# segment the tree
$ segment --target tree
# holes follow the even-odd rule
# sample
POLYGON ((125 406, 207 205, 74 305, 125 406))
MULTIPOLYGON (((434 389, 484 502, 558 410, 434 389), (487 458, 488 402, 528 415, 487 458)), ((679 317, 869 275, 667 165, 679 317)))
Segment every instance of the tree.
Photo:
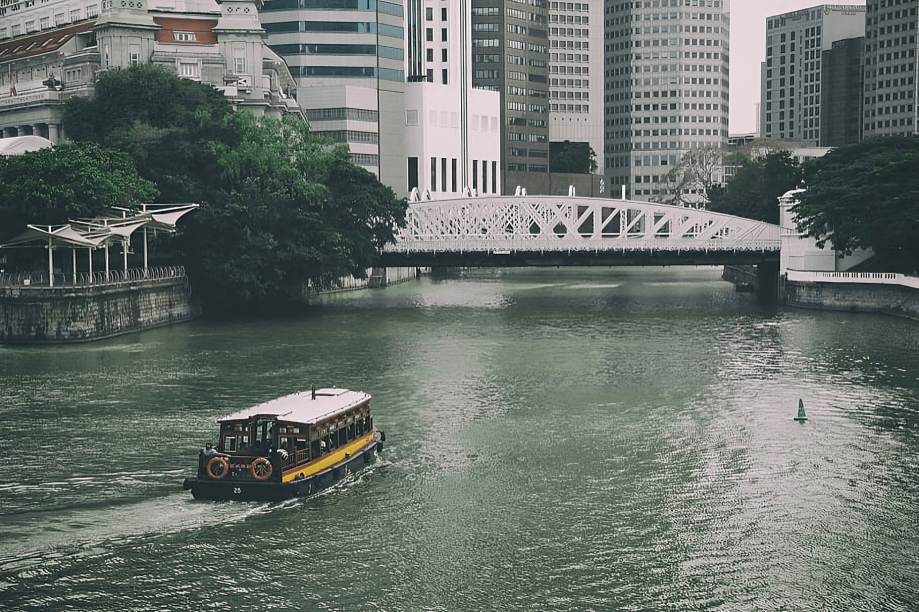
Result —
POLYGON ((379 246, 392 239, 394 225, 404 222, 406 204, 368 172, 351 164, 347 147, 310 135, 307 123, 291 118, 281 121, 238 112, 223 119, 223 132, 234 137, 211 145, 220 169, 219 185, 188 224, 180 242, 192 282, 204 288, 200 293, 207 312, 222 315, 268 311, 280 307, 306 282, 323 287, 332 279, 351 274, 359 276, 376 261, 379 246))
POLYGON ((321 285, 350 273, 359 276, 376 262, 379 247, 393 236, 394 225, 404 223, 406 204, 371 174, 352 165, 347 147, 312 135, 305 120, 291 117, 281 121, 244 112, 232 112, 223 96, 207 85, 183 79, 166 70, 142 66, 101 72, 94 100, 68 102, 65 119, 69 135, 104 142, 127 152, 135 159, 139 172, 159 185, 162 202, 195 202, 201 205, 194 215, 189 215, 173 244, 180 255, 206 313, 227 315, 265 311, 281 305, 306 282, 321 285), (86 119, 89 129, 70 124, 86 119), (101 123, 94 117, 112 117, 101 123), (136 100, 131 94, 144 90, 136 100))
POLYGON ((821 248, 829 242, 836 250, 849 254, 860 248, 870 248, 894 271, 912 272, 919 268, 919 177, 919 137, 889 137, 868 139, 857 144, 833 150, 823 157, 808 161, 804 166, 805 191, 799 195, 799 202, 790 211, 797 216, 798 230, 816 239, 821 248))
POLYGON ((222 120, 233 113, 232 107, 225 97, 211 86, 179 77, 161 66, 143 64, 138 66, 105 70, 98 74, 93 98, 71 97, 66 103, 63 123, 68 136, 73 140, 95 142, 130 153, 142 176, 156 183, 160 192, 159 201, 167 203, 202 200, 207 191, 215 186, 213 177, 219 176, 216 159, 206 143, 223 139, 229 135, 219 133, 222 120))
POLYGON ((761 160, 770 154, 793 151, 793 146, 782 140, 768 136, 764 137, 756 138, 745 144, 732 155, 732 157, 743 159, 761 160))
POLYGON ((706 207, 710 199, 710 194, 715 186, 720 185, 723 168, 723 153, 720 148, 712 146, 688 150, 682 156, 675 167, 662 177, 661 198, 664 203, 697 207, 706 207))
POLYGON ((105 208, 115 206, 131 208, 156 196, 155 184, 140 177, 130 157, 122 152, 110 150, 93 143, 62 143, 49 148, 40 149, 17 156, 0 157, 0 226, 3 238, 8 238, 19 233, 30 223, 55 225, 65 223, 70 219, 96 216, 105 208))
POLYGON ((571 142, 567 140, 563 142, 550 142, 550 171, 560 173, 588 174, 597 170, 596 155, 587 142, 571 142))
POLYGON ((759 220, 775 224, 779 222, 778 198, 788 191, 798 187, 801 180, 801 168, 788 150, 777 150, 766 154, 762 157, 747 157, 741 154, 735 158, 736 171, 733 179, 722 188, 712 191, 708 210, 759 220))

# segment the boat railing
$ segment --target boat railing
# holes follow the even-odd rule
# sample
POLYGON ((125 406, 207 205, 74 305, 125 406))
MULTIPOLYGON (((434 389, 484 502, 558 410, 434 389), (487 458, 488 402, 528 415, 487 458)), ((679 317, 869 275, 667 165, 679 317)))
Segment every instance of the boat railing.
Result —
POLYGON ((283 465, 284 469, 290 468, 300 464, 305 463, 311 460, 311 452, 309 447, 292 451, 287 451, 287 456, 284 460, 283 465))

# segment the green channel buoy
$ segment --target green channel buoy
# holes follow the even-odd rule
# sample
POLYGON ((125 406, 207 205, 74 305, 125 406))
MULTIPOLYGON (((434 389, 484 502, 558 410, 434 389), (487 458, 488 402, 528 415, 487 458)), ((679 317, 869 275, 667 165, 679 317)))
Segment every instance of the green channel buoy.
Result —
POLYGON ((796 417, 794 417, 794 420, 799 421, 806 421, 807 419, 804 406, 803 399, 799 399, 798 412, 796 417))

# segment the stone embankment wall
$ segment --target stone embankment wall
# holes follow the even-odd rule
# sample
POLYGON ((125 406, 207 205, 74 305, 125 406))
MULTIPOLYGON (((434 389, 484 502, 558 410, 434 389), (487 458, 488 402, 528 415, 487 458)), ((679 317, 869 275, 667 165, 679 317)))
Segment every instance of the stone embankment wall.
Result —
POLYGON ((878 313, 919 320, 919 289, 905 286, 877 284, 865 284, 809 282, 782 280, 782 291, 784 304, 796 307, 838 311, 878 313))
POLYGON ((313 287, 306 284, 300 287, 300 294, 299 298, 308 301, 310 297, 322 293, 336 293, 371 288, 380 288, 416 279, 423 274, 429 273, 430 268, 404 267, 391 267, 389 268, 377 268, 367 269, 366 278, 360 279, 352 277, 347 277, 336 280, 331 287, 325 287, 318 291, 313 287))
POLYGON ((65 288, 33 287, 0 287, 0 343, 12 344, 65 343, 84 342, 191 320, 200 315, 199 309, 194 306, 187 280, 182 278, 126 282, 114 285, 65 288))
MULTIPOLYGON (((886 273, 818 272, 805 272, 789 270, 779 280, 778 303, 788 306, 813 309, 883 314, 919 320, 919 279, 898 274, 886 273)), ((752 286, 760 293, 763 282, 754 266, 725 266, 721 278, 732 283, 738 288, 752 286)))

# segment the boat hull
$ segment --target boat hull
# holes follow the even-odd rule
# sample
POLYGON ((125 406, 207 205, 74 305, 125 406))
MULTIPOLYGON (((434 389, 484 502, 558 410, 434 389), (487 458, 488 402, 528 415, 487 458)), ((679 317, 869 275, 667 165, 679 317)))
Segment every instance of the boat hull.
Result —
POLYGON ((356 472, 375 459, 375 455, 383 449, 383 441, 375 440, 360 452, 311 476, 286 482, 259 482, 251 480, 216 480, 198 477, 185 479, 183 485, 184 490, 190 490, 194 498, 199 500, 272 502, 307 496, 333 485, 350 473, 356 472))

